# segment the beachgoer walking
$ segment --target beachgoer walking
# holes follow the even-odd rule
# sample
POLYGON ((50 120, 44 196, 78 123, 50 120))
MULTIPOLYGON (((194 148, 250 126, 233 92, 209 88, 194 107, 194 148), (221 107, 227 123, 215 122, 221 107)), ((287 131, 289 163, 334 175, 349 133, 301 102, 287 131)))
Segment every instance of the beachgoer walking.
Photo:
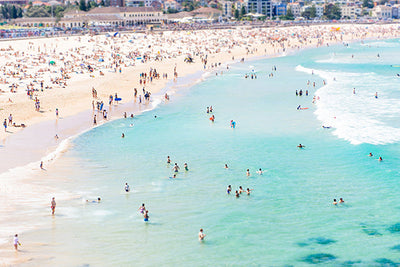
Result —
POLYGON ((14 246, 15 250, 18 250, 18 245, 22 246, 21 245, 19 241, 18 234, 15 234, 14 239, 14 246))
POLYGON ((54 216, 56 205, 55 197, 53 197, 51 203, 52 216, 53 214, 54 216))
POLYGON ((3 125, 5 129, 5 132, 7 132, 7 121, 8 120, 4 119, 3 125))

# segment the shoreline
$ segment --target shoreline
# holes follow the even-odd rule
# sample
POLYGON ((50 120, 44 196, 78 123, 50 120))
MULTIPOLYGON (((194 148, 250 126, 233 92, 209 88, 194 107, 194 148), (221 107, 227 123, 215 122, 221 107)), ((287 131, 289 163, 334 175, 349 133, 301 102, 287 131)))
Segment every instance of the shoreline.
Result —
MULTIPOLYGON (((42 144, 35 144, 42 148, 42 151, 45 151, 39 159, 45 157, 49 154, 49 149, 57 150, 62 142, 69 139, 79 135, 92 129, 91 117, 87 116, 94 111, 87 109, 74 115, 66 116, 65 118, 66 124, 66 132, 68 132, 65 136, 60 134, 61 137, 57 142, 47 141, 48 146, 43 149, 42 144), (69 122, 71 119, 71 123, 76 123, 71 133, 67 131, 71 130, 67 127, 69 122), (77 122, 81 124, 81 126, 76 126, 77 122), (80 118, 79 120, 76 118, 80 118)), ((158 91, 156 90, 153 92, 156 96, 161 98, 161 103, 162 101, 163 90, 167 90, 176 88, 176 93, 179 93, 179 86, 186 87, 185 82, 183 85, 179 85, 179 79, 185 80, 189 76, 199 73, 201 77, 207 72, 209 73, 205 75, 211 75, 212 73, 219 72, 229 61, 230 54, 226 54, 224 58, 226 60, 220 60, 221 64, 220 68, 215 68, 206 71, 198 70, 193 73, 185 73, 187 75, 179 76, 177 85, 171 81, 168 82, 163 79, 163 86, 159 86, 158 91), (172 83, 168 86, 169 82, 172 83)), ((3 140, 3 144, 9 142, 13 145, 17 145, 18 140, 24 132, 27 136, 27 143, 29 140, 29 131, 34 131, 35 128, 45 128, 46 125, 51 125, 54 119, 49 119, 39 123, 36 123, 17 133, 3 140)), ((111 119, 106 121, 105 123, 112 121, 116 119, 122 118, 122 113, 125 111, 124 108, 128 108, 133 103, 133 98, 122 104, 114 109, 111 114, 111 119)), ((260 55, 251 56, 242 54, 243 57, 246 57, 245 61, 249 61, 258 60, 265 58, 269 58, 279 56, 279 54, 271 55, 264 55, 261 51, 260 55)), ((315 43, 310 43, 312 44, 306 45, 302 49, 294 48, 284 52, 286 53, 283 56, 295 54, 299 51, 304 49, 315 48, 315 43)), ((197 80, 193 79, 187 83, 187 87, 189 88, 195 84, 197 80)), ((6 166, 0 166, 0 174, 4 174, 3 170, 5 169, 8 170, 13 169, 6 166)), ((335 43, 330 43, 330 45, 339 44, 343 41, 338 41, 335 43)), ((54 133, 48 133, 48 138, 54 136, 54 133)), ((18 148, 13 148, 12 145, 10 149, 14 152, 18 148)), ((27 148, 23 145, 22 154, 27 148)), ((27 164, 36 162, 38 161, 28 161, 27 164)), ((368 39, 376 39, 378 40, 382 38, 374 38, 372 37, 368 39)), ((365 39, 357 40, 353 39, 354 42, 363 40, 365 39)), ((129 111, 137 115, 136 111, 129 111)), ((222 58, 221 55, 216 54, 216 56, 222 58)), ((8 146, 4 149, 7 153, 8 146)), ((38 164, 37 170, 41 171, 38 164)), ((385 38, 385 39, 396 38, 396 37, 385 38)), ((236 61, 238 62, 228 64, 236 64, 240 62, 236 61)), ((125 92, 126 96, 130 92, 125 92)), ((181 58, 174 60, 177 61, 183 58, 181 58)), ((136 108, 140 108, 139 106, 135 105, 136 108)), ((201 66, 199 63, 196 67, 201 66)), ((128 99, 128 97, 124 97, 124 99, 128 99)), ((99 124, 97 127, 103 124, 99 124)), ((15 158, 19 158, 17 155, 15 158)), ((61 121, 60 119, 60 124, 62 124, 61 121)), ((182 66, 187 66, 186 64, 182 66)), ((20 164, 23 166, 25 164, 20 164)), ((202 78, 199 79, 202 80, 202 78)), ((132 93, 129 94, 132 95, 132 93)), ((3 248, 3 246, 0 247, 3 248)))

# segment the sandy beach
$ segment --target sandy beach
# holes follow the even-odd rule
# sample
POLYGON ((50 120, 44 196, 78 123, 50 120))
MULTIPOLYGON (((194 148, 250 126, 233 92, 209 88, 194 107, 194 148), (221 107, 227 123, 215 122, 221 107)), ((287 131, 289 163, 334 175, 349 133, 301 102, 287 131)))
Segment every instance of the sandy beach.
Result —
MULTIPOLYGON (((43 161, 46 168, 69 146, 64 141, 77 134, 111 120, 138 113, 150 109, 155 102, 171 99, 180 89, 173 84, 178 80, 196 73, 208 73, 212 75, 219 75, 235 63, 261 57, 271 57, 288 55, 302 49, 324 46, 370 39, 386 39, 400 37, 400 31, 398 25, 386 25, 345 25, 252 29, 244 27, 228 30, 212 31, 208 30, 154 33, 147 34, 125 33, 115 37, 99 36, 64 37, 47 39, 8 41, 0 42, 0 119, 8 125, 0 131, 2 158, 0 170, 4 179, 0 180, 1 204, 0 215, 11 212, 16 209, 23 209, 25 201, 32 201, 46 205, 51 194, 51 189, 34 183, 40 168, 38 162, 43 161), (15 176, 9 171, 18 167, 31 169, 34 178, 15 176), (43 199, 30 199, 30 192, 41 192, 43 199), (100 112, 96 106, 102 102, 104 106, 100 112), (150 93, 149 101, 145 100, 144 95, 150 93), (121 100, 118 104, 115 100, 116 94, 121 100), (189 58, 193 59, 192 63, 185 62, 189 58), (96 125, 92 122, 96 114, 96 125), (104 109, 108 112, 104 119, 104 109), (20 199, 19 195, 24 195, 24 200, 20 199)), ((18 253, 13 250, 10 237, 15 233, 22 233, 26 230, 24 225, 11 225, 0 232, 0 266, 6 266, 31 260, 32 255, 28 253, 18 253)), ((24 250, 29 250, 29 245, 34 246, 39 254, 42 249, 39 244, 24 244, 24 250)), ((65 199, 79 197, 65 192, 65 199)))

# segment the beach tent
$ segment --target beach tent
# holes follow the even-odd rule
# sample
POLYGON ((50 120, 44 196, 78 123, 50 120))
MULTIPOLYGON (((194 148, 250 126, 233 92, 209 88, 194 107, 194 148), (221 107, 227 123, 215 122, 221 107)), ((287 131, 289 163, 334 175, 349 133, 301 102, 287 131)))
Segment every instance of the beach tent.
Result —
POLYGON ((52 60, 48 63, 51 65, 54 65, 55 63, 56 62, 52 60))

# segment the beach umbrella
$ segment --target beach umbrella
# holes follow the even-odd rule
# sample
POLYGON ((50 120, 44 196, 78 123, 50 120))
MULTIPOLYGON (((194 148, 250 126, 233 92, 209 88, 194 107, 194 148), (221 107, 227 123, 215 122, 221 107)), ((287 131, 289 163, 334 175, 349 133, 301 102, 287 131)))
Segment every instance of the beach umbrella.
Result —
POLYGON ((51 65, 54 65, 55 63, 56 62, 52 60, 48 63, 51 65))

